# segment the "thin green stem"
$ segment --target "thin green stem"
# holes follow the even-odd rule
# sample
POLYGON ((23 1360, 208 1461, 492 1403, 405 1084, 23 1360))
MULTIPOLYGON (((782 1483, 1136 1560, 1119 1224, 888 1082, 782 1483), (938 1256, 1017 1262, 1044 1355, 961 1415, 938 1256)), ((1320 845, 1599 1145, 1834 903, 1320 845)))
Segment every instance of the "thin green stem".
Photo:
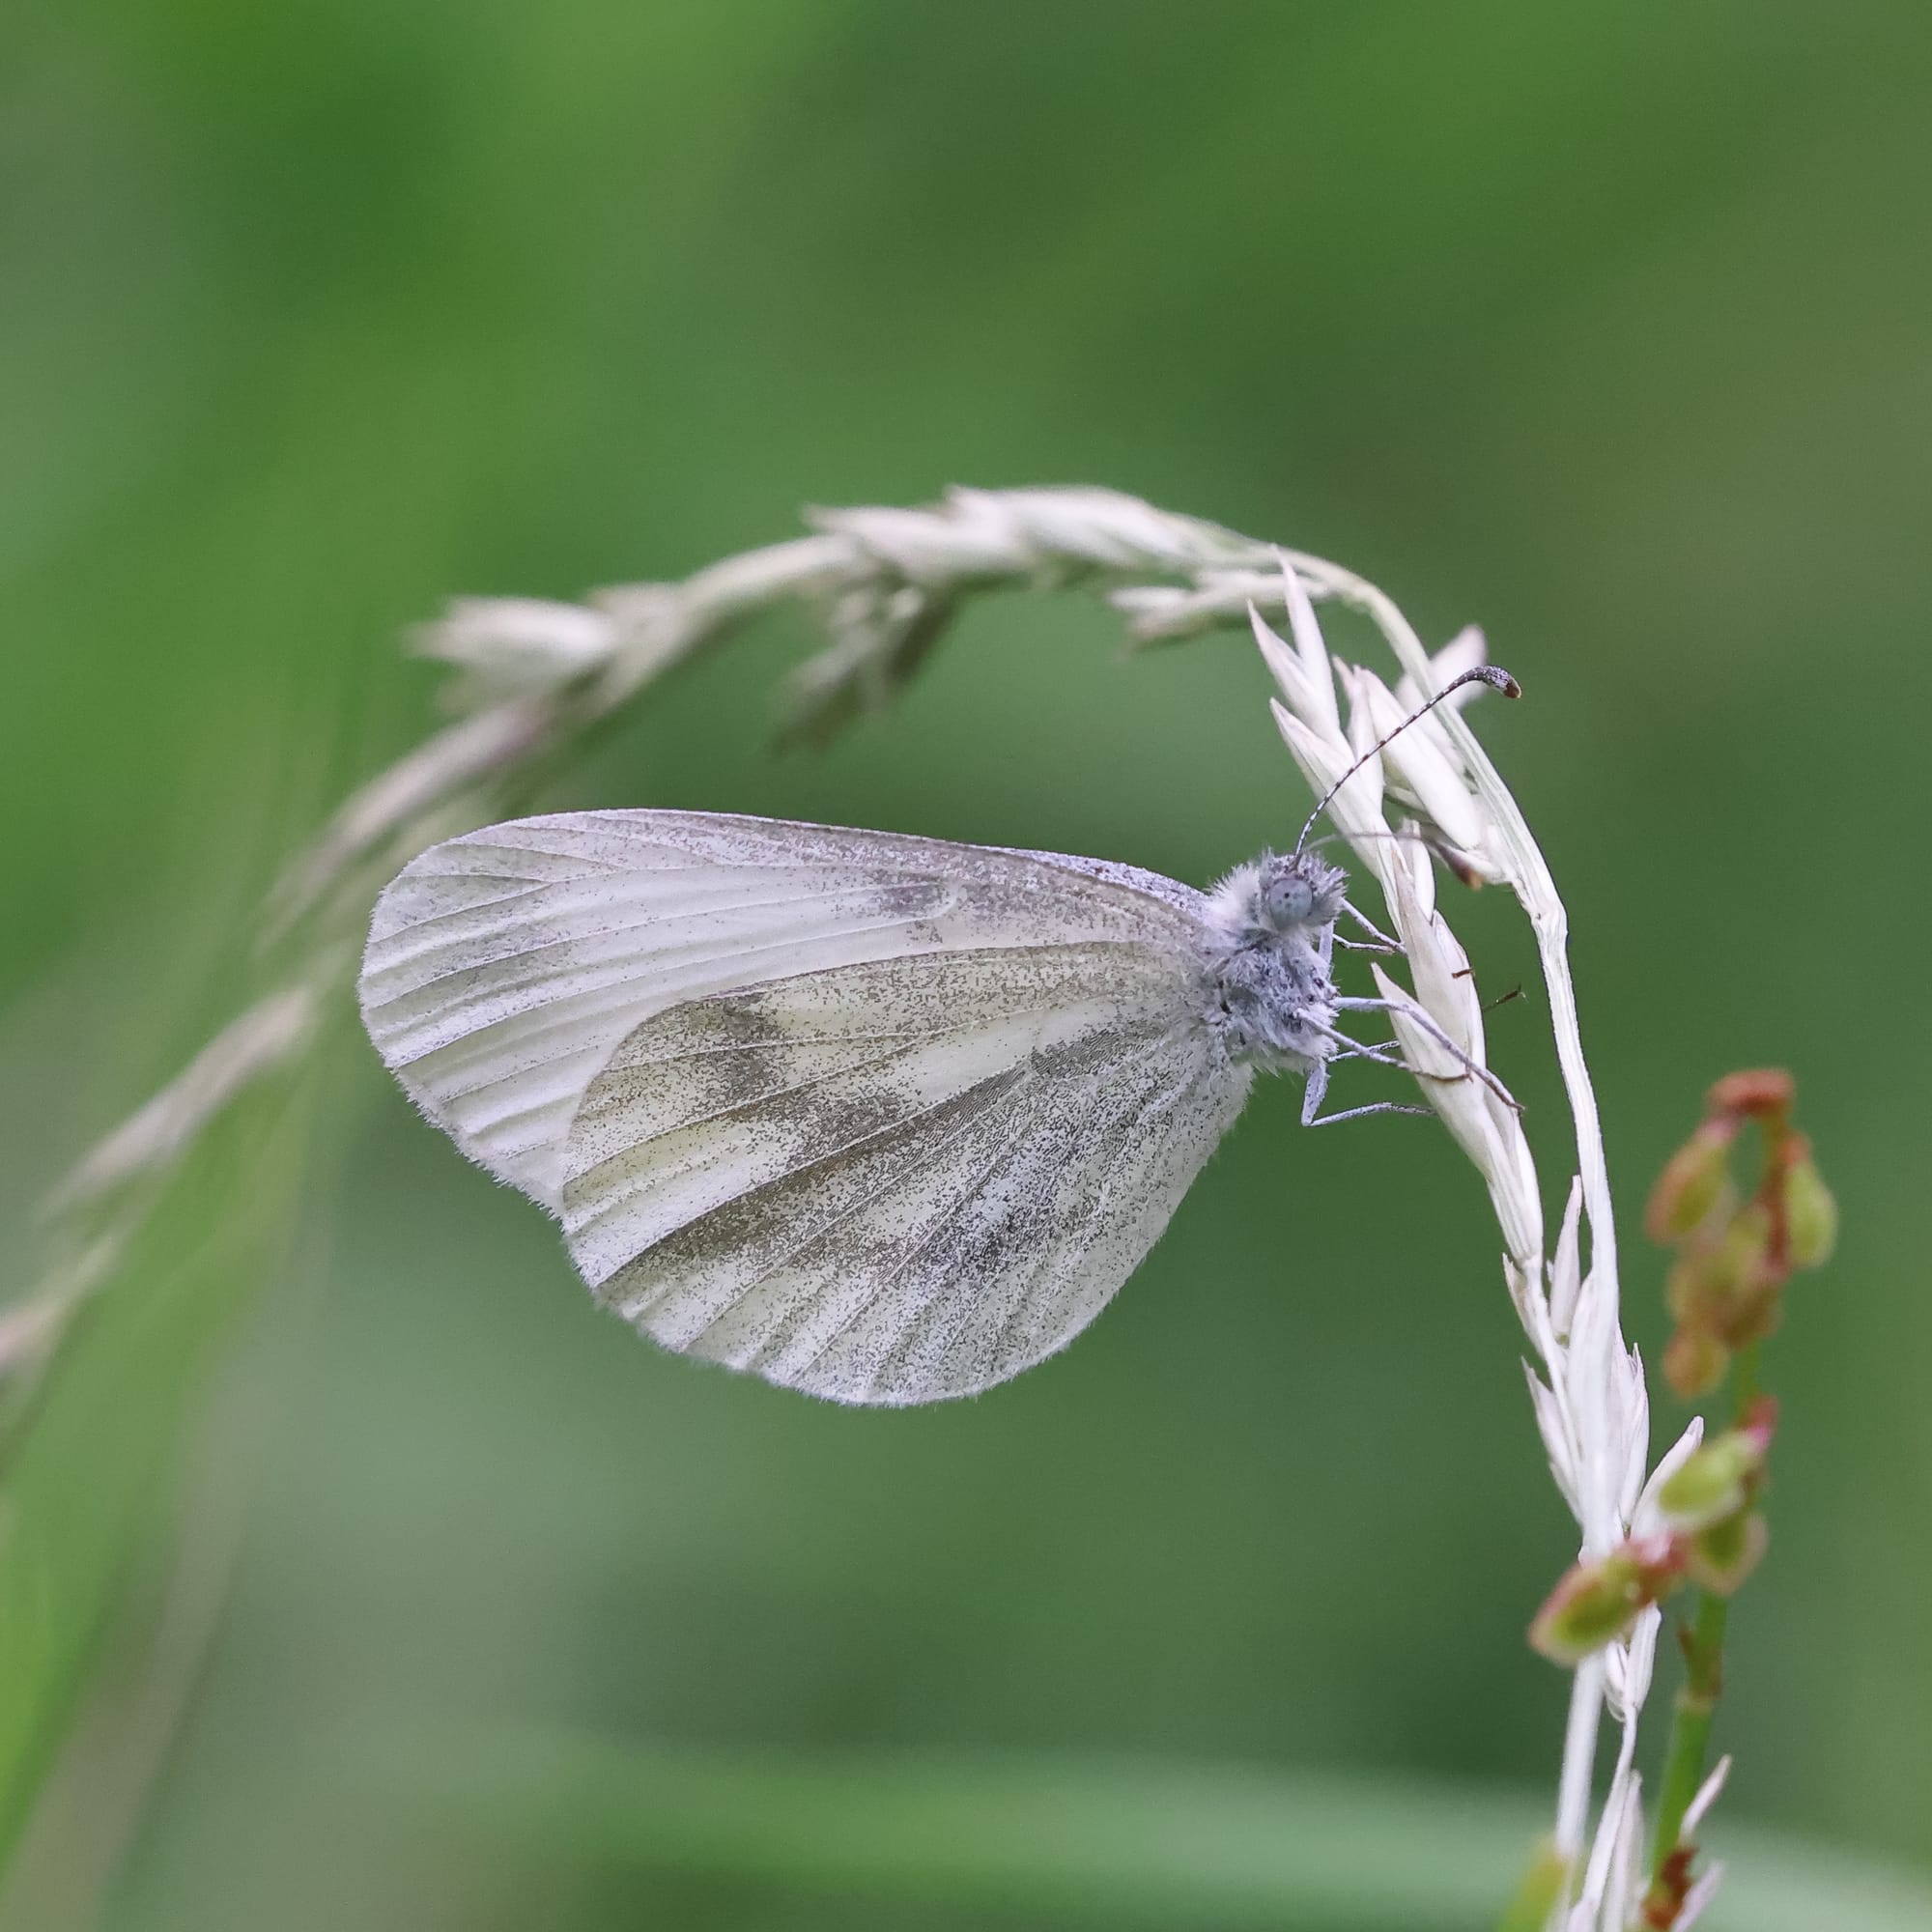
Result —
POLYGON ((1751 1341, 1740 1348, 1735 1358, 1733 1376, 1732 1427, 1744 1425, 1759 1393, 1758 1378, 1762 1344, 1758 1341, 1751 1341))
POLYGON ((1722 1686, 1722 1650, 1728 1616, 1728 1600, 1708 1592, 1701 1593, 1694 1619, 1684 1642, 1687 1677, 1675 1699, 1673 1720, 1660 1786, 1659 1812, 1652 1875, 1659 1876, 1671 1853, 1677 1849, 1685 1815, 1704 1777, 1707 1749, 1714 1716, 1722 1686))

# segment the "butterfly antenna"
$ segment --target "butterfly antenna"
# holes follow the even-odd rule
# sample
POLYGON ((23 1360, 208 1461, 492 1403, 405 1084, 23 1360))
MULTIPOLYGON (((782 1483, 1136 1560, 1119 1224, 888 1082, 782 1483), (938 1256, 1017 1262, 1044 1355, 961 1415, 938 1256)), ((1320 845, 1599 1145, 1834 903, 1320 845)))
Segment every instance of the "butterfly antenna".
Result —
POLYGON ((1514 699, 1522 694, 1519 682, 1499 666, 1482 665, 1461 673, 1363 753, 1320 799, 1301 830, 1294 850, 1299 855, 1314 825, 1344 785, 1389 744, 1463 686, 1475 682, 1483 683, 1514 699))

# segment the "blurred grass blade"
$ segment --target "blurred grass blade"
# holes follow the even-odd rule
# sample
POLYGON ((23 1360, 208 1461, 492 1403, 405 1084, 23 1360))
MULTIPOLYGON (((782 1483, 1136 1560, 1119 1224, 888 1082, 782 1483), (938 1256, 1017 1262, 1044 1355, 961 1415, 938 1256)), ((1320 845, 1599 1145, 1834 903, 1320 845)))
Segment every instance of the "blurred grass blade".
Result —
MULTIPOLYGON (((1493 1926, 1548 1822, 1541 1795, 1165 1763, 935 1753, 781 1755, 620 1746, 576 1735, 501 1735, 403 1755, 410 1791, 496 1843, 522 1841, 534 1856, 782 1891, 899 1905, 1019 1911, 1079 1922, 1214 1928, 1304 1927, 1343 1932, 1474 1932, 1493 1926)), ((1732 1874, 1704 1925, 1717 1932, 1925 1932, 1932 1924, 1932 1881, 1749 1830, 1716 1833, 1732 1874)))
POLYGON ((169 1493, 185 1427, 245 1313, 287 1256, 303 1175, 312 1099, 307 1083, 276 1079, 245 1094, 211 1124, 167 1179, 101 1289, 71 1314, 60 1346, 10 1429, 0 1469, 0 1868, 12 1853, 125 1586, 170 1520, 161 1503, 169 1493))
POLYGON ((1552 1842, 1546 1840, 1539 1848, 1502 1918, 1498 1921, 1494 1932, 1543 1932, 1569 1878, 1569 1864, 1555 1850, 1552 1842))

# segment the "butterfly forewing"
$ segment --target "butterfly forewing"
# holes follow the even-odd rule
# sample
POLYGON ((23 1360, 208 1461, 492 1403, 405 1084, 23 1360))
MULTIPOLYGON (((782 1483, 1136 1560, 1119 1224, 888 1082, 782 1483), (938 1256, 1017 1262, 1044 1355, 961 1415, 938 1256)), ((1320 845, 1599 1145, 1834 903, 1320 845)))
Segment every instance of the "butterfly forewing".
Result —
POLYGON ((1196 894, 1160 876, 1104 863, 719 814, 639 810, 569 813, 511 822, 446 841, 414 859, 377 904, 359 989, 370 1037, 412 1095, 469 1156, 553 1208, 557 1205, 565 1132, 585 1087, 639 1021, 680 1001, 838 965, 934 952, 1094 940, 1145 940, 1182 953, 1194 943, 1196 894))
POLYGON ((1006 1378, 1062 1346, 1091 1320, 1145 1254, 1246 1094, 1247 1077, 1214 1054, 1195 1018, 1191 964, 1170 949, 1116 940, 923 954, 826 970, 680 1005, 639 1025, 586 1092, 569 1134, 562 1210, 574 1257, 602 1298, 662 1343, 838 1400, 905 1404, 968 1393, 1006 1378))
POLYGON ((573 1257, 601 1298, 666 1345, 838 1400, 901 1404, 969 1393, 1011 1376, 1070 1340, 1134 1269, 1240 1106, 1249 1086, 1204 1018, 1202 895, 1158 875, 1096 861, 714 814, 621 810, 562 814, 492 827, 435 847, 412 863, 378 902, 359 990, 370 1035, 412 1096, 475 1159, 562 1215, 573 1257))

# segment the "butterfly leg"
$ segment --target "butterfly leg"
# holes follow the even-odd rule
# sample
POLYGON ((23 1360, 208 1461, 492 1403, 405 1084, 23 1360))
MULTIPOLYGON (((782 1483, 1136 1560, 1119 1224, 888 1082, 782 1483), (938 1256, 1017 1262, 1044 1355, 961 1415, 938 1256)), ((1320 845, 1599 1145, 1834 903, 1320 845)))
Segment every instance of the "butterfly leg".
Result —
POLYGON ((1335 1002, 1339 1008, 1350 1010, 1378 1010, 1392 1013, 1398 1010, 1428 1034, 1464 1068, 1464 1076, 1436 1076, 1418 1072, 1418 1077, 1438 1079, 1472 1076, 1480 1080, 1514 1111, 1521 1113, 1520 1105, 1492 1072, 1470 1056, 1423 1011, 1409 1005, 1400 1007, 1390 1001, 1361 997, 1342 997, 1335 1002))
POLYGON ((1306 1077, 1301 1118, 1302 1125, 1312 1125, 1327 1087, 1330 1070, 1327 1060, 1318 1060, 1312 1064, 1306 1077))
POLYGON ((1310 1126, 1331 1124, 1374 1115, 1393 1114, 1398 1115, 1430 1116, 1434 1110, 1423 1106, 1384 1101, 1367 1104, 1333 1114, 1318 1117, 1304 1116, 1303 1124, 1310 1126))
MULTIPOLYGON (((1322 1117, 1318 1111, 1327 1089, 1332 1061, 1323 1060, 1315 1062, 1307 1076, 1300 1122, 1306 1126, 1326 1124, 1375 1114, 1429 1114, 1429 1108, 1392 1102, 1378 1102, 1322 1117)), ((1321 1032, 1339 1042, 1346 1051, 1334 1058, 1368 1058, 1380 1065, 1402 1067, 1406 1063, 1381 1057, 1374 1047, 1352 1041, 1329 1029, 1321 1028, 1321 1032)))
MULTIPOLYGON (((1426 1107, 1387 1101, 1375 1102, 1324 1116, 1317 1112, 1326 1092, 1330 1063, 1323 1061, 1315 1064, 1308 1075, 1300 1122, 1305 1127, 1385 1114, 1428 1115, 1434 1111, 1426 1107)), ((1355 1043, 1348 1042, 1353 1051, 1375 1057, 1355 1043)), ((1385 1065, 1401 1065, 1397 1062, 1378 1061, 1385 1065)))
POLYGON ((1371 1043, 1357 1041, 1310 1018, 1303 1022, 1312 1031, 1332 1041, 1343 1050, 1323 1064, 1324 1067, 1334 1060, 1360 1059, 1405 1071, 1411 1071, 1406 1061, 1402 1058, 1398 1041, 1371 1043))
MULTIPOLYGON (((1371 921, 1350 901, 1344 899, 1343 909, 1371 939, 1385 950, 1398 952, 1402 951, 1400 942, 1384 932, 1371 921)), ((1346 945, 1355 945, 1359 942, 1342 941, 1346 945)))

